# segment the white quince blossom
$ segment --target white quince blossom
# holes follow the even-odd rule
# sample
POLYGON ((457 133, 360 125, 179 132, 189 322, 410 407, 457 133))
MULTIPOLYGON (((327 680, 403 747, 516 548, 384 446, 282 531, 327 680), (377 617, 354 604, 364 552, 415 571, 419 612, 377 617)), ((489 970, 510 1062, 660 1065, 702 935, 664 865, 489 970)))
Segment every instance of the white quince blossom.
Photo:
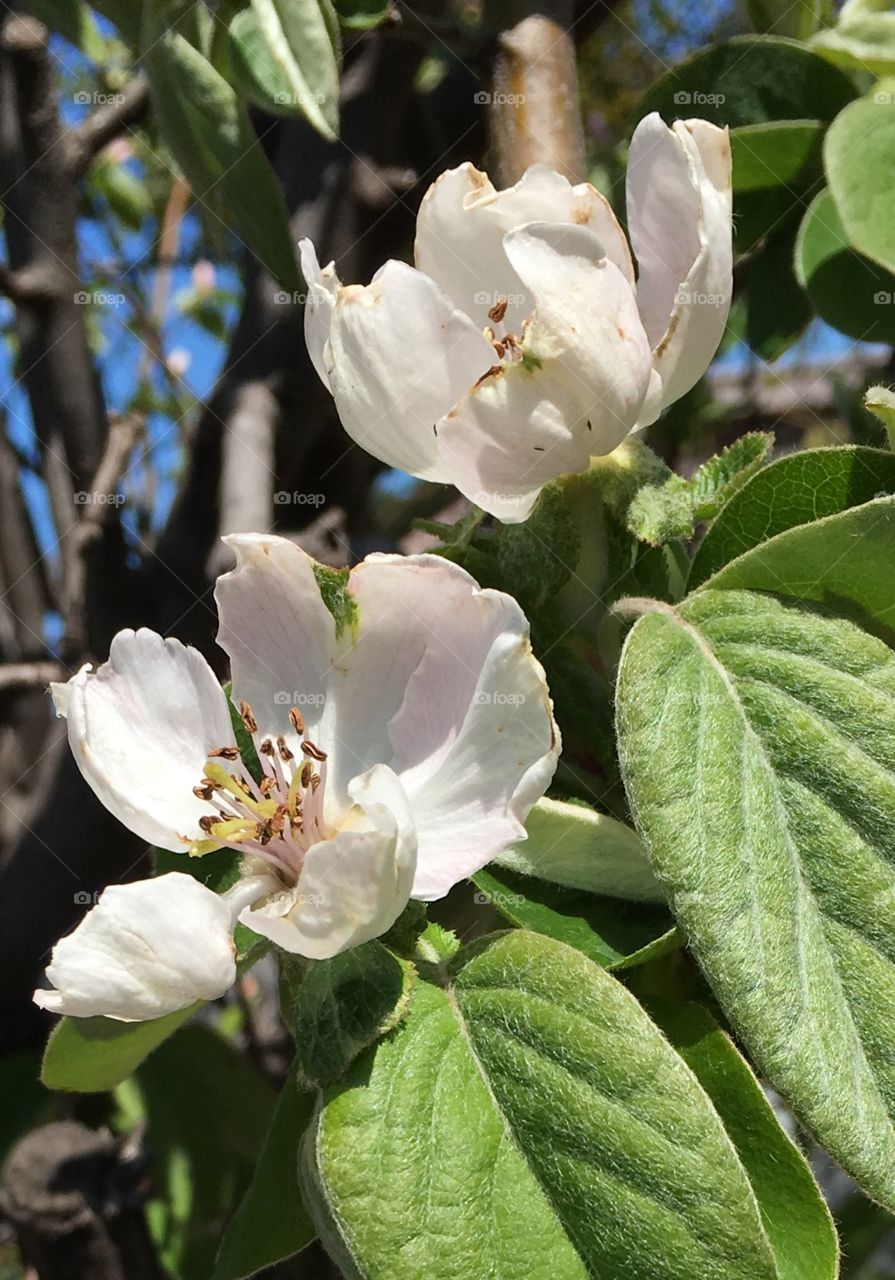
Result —
POLYGON ((237 919, 285 950, 315 959, 327 958, 389 930, 410 898, 435 900, 521 838, 530 808, 545 792, 557 764, 559 742, 543 670, 531 652, 526 618, 511 596, 479 587, 464 570, 436 556, 371 555, 347 576, 341 629, 324 601, 313 561, 291 541, 270 535, 239 534, 227 538, 237 566, 218 580, 219 642, 231 661, 234 697, 264 773, 258 780, 239 751, 225 692, 199 652, 148 630, 119 632, 106 663, 51 689, 58 712, 67 718, 70 744, 82 773, 101 800, 130 830, 161 848, 199 855, 225 845, 242 853, 240 880, 222 896, 181 872, 108 889, 74 932, 57 945, 46 974, 55 990, 36 992, 36 1002, 57 1012, 132 1020, 155 1017, 222 994, 235 978, 232 930, 237 919))
POLYGON ((425 480, 453 483, 470 500, 507 523, 526 519, 543 484, 560 474, 585 470, 592 456, 609 453, 634 429, 648 425, 705 373, 723 334, 732 294, 731 156, 727 131, 698 118, 666 125, 655 112, 640 121, 631 141, 627 175, 627 217, 639 269, 636 278, 628 243, 606 199, 588 183, 575 185, 545 165, 532 166, 514 187, 496 192, 487 176, 468 163, 442 174, 425 194, 416 224, 415 267, 388 260, 367 286, 341 285, 332 263, 321 269, 311 241, 301 241, 301 262, 308 289, 304 328, 310 356, 350 436, 381 461, 425 480))

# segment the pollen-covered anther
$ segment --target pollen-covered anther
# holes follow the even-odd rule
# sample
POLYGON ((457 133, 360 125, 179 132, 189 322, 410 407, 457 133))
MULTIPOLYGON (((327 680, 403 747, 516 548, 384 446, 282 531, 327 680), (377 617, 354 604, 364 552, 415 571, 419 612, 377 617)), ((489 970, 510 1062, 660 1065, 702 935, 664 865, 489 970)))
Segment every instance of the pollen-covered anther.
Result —
POLYGON ((209 801, 213 798, 215 789, 214 785, 209 782, 204 782, 201 784, 193 787, 193 794, 204 801, 209 801))
POLYGON ((294 759, 294 754, 288 746, 284 738, 281 734, 277 739, 277 746, 281 759, 288 762, 294 759))
POLYGON ((248 734, 252 735, 257 732, 258 726, 250 705, 247 701, 240 701, 240 714, 248 734))
POLYGON ((234 761, 238 759, 240 754, 238 748, 234 746, 226 746, 214 749, 210 753, 210 758, 218 758, 225 759, 229 761, 234 761))
POLYGON ((307 756, 313 759, 321 762, 327 760, 327 753, 313 743, 306 739, 301 744, 301 750, 307 756))
POLYGON ((489 319, 494 323, 501 323, 506 315, 508 304, 508 297, 501 296, 495 304, 488 312, 489 319))
POLYGON ((290 709, 289 716, 291 722, 297 734, 303 738, 305 731, 305 724, 304 719, 301 713, 298 709, 294 707, 290 709))

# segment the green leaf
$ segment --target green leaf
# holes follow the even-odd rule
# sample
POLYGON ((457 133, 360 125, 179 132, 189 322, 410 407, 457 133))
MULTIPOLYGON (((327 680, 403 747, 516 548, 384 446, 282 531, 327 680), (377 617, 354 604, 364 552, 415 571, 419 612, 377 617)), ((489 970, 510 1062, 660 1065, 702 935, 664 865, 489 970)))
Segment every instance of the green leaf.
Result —
POLYGON ((337 636, 341 636, 346 627, 354 628, 357 622, 358 608, 355 600, 348 590, 350 569, 335 569, 314 561, 313 570, 324 604, 335 620, 337 636))
POLYGON ((663 895, 652 873, 643 845, 633 829, 606 814, 598 813, 589 804, 543 798, 531 810, 526 821, 527 839, 499 856, 495 864, 515 872, 586 892, 649 902, 664 902, 663 895))
POLYGON ((580 552, 580 540, 567 502, 563 483, 560 479, 545 486, 529 519, 523 523, 500 525, 497 532, 497 557, 501 579, 529 612, 536 610, 548 603, 569 579, 577 563, 580 552))
MULTIPOLYGON (((875 94, 856 101, 839 114, 828 130, 824 145, 824 159, 829 187, 845 232, 853 248, 888 270, 895 271, 895 220, 893 216, 893 193, 895 189, 895 91, 878 90, 875 94)), ((895 43, 895 14, 888 15, 893 25, 893 43, 895 43)))
POLYGON ((0 1168, 9 1150, 35 1123, 50 1101, 50 1096, 39 1078, 40 1063, 38 1054, 30 1050, 4 1054, 0 1061, 0 1094, 5 1102, 0 1115, 0 1168))
POLYGON ((411 1001, 415 977, 413 966, 395 956, 377 941, 371 941, 326 961, 315 962, 294 995, 297 1065, 307 1084, 324 1086, 340 1078, 360 1052, 399 1023, 406 1014, 411 1001))
POLYGON ((102 1092, 110 1089, 127 1079, 142 1062, 184 1023, 201 1006, 197 1004, 157 1019, 138 1023, 126 1023, 102 1017, 80 1018, 64 1017, 49 1036, 40 1079, 49 1089, 84 1092, 102 1092))
POLYGON ((895 494, 895 457, 885 451, 859 446, 804 450, 777 460, 753 476, 725 507, 702 542, 692 564, 689 580, 690 589, 699 585, 737 556, 789 529, 864 504, 885 493, 895 494))
POLYGON ((876 75, 886 75, 895 71, 895 14, 887 12, 856 16, 818 33, 811 40, 811 46, 835 64, 850 69, 870 72, 876 75))
POLYGON ((858 623, 890 644, 895 643, 895 593, 892 589, 892 567, 895 550, 895 497, 882 497, 864 505, 786 531, 747 552, 724 567, 707 582, 707 587, 772 592, 806 603, 829 607, 858 623))
POLYGON ((104 60, 106 53, 106 44, 87 5, 78 0, 26 0, 18 8, 46 25, 51 32, 56 32, 78 49, 90 60, 98 63, 104 60))
POLYGON ((868 389, 865 394, 864 401, 865 408, 881 421, 885 427, 891 448, 895 447, 895 392, 884 386, 875 386, 868 389))
POLYGON ((796 41, 772 36, 743 36, 710 46, 663 76, 646 95, 640 114, 657 109, 668 121, 697 114, 713 122, 733 127, 789 121, 829 121, 857 95, 849 77, 796 41))
POLYGON ((340 24, 348 30, 366 30, 377 26, 390 14, 390 0, 334 0, 334 6, 340 24))
POLYGON ((797 0, 793 3, 788 0, 747 0, 746 8, 757 32, 772 32, 779 36, 789 36, 801 40, 807 39, 819 26, 827 8, 827 0, 797 0))
POLYGON ((302 1165, 306 1200, 327 1248, 351 1275, 379 1280, 481 1280, 485 1276, 559 1280, 771 1280, 778 1276, 748 1180, 714 1110, 692 1074, 624 987, 574 949, 535 934, 519 931, 487 939, 460 953, 447 990, 421 981, 405 1023, 357 1061, 344 1085, 325 1092, 316 1125, 304 1141, 302 1165))
MULTIPOLYGON (((895 656, 883 643, 846 621, 765 593, 703 588, 675 609, 662 605, 636 622, 623 651, 617 695, 620 756, 632 811, 673 911, 722 1008, 757 1065, 818 1140, 876 1200, 895 1205, 895 869, 891 860, 895 834, 895 656)), ((850 538, 832 525, 883 506, 875 503, 781 536, 815 534, 826 524, 826 563, 833 562, 850 538)), ((888 595, 895 535, 895 523, 888 525, 888 595)))
POLYGON ((316 1232, 299 1198, 297 1156, 302 1137, 313 1116, 315 1095, 299 1087, 297 1067, 293 1064, 278 1099, 250 1186, 225 1232, 217 1257, 212 1280, 242 1280, 297 1253, 313 1240, 316 1232))
POLYGON ((802 334, 814 316, 810 299, 795 275, 794 258, 798 223, 791 220, 772 236, 762 248, 751 265, 748 284, 746 323, 746 340, 751 350, 765 361, 772 362, 781 356, 802 334))
POLYGON ((136 1080, 152 1139, 153 1177, 158 1199, 148 1207, 163 1264, 172 1275, 197 1278, 211 1276, 223 1225, 255 1172, 277 1099, 270 1084, 226 1041, 204 1026, 194 1025, 179 1032, 141 1066, 136 1080))
POLYGON ((773 445, 773 438, 769 433, 746 433, 731 445, 699 467, 689 480, 671 472, 658 483, 648 482, 642 485, 631 500, 626 516, 627 527, 636 537, 653 545, 659 545, 677 538, 691 538, 698 522, 713 519, 725 503, 765 461, 773 445))
POLYGON ((258 106, 278 114, 302 114, 328 141, 336 138, 338 130, 339 61, 338 24, 329 0, 251 0, 251 7, 238 10, 229 23, 233 69, 241 86, 258 106))
POLYGON ((557 885, 500 867, 493 866, 475 874, 473 880, 478 889, 477 900, 489 902, 513 925, 547 936, 574 947, 596 963, 610 970, 632 968, 681 946, 672 918, 666 908, 653 904, 635 903, 557 885))
POLYGON ((777 1264, 780 1280, 836 1280, 838 1273, 838 1244, 832 1218, 804 1157, 782 1129, 759 1083, 729 1038, 705 1009, 696 1004, 651 999, 646 1008, 705 1089, 731 1138, 752 1185, 777 1264))
POLYGON ((818 314, 831 325, 847 335, 862 341, 895 342, 895 275, 852 248, 829 189, 825 189, 818 194, 807 209, 801 224, 796 243, 795 264, 797 280, 806 290, 818 314))
POLYGON ((247 246, 286 290, 298 290, 300 279, 282 194, 247 114, 230 85, 171 22, 166 0, 150 0, 145 4, 142 63, 150 79, 155 115, 163 137, 188 183, 197 202, 210 212, 221 204, 225 223, 228 214, 247 246))
POLYGON ((783 120, 775 122, 741 126, 732 130, 730 136, 733 166, 735 248, 741 253, 751 249, 761 240, 776 233, 796 210, 799 215, 822 177, 822 142, 825 125, 819 120, 783 120))

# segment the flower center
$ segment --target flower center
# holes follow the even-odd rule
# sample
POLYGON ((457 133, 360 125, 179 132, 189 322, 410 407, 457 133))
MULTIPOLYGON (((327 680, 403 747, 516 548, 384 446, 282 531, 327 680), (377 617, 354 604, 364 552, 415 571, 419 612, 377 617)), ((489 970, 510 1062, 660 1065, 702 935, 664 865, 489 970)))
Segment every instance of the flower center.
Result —
MULTIPOLYGON (((204 775, 193 793, 216 808, 216 815, 207 814, 198 823, 209 840, 194 843, 189 854, 201 855, 213 847, 228 846, 272 864, 287 883, 296 883, 309 846, 329 837, 323 814, 327 754, 308 738, 301 713, 293 707, 289 716, 301 742, 301 755, 297 758, 282 735, 262 740, 257 751, 264 776, 256 782, 236 747, 222 747, 212 752, 204 767, 204 775), (239 768, 226 767, 222 762, 239 762, 239 768)), ((255 733, 258 727, 248 703, 241 703, 240 711, 248 733, 255 733)))
POLYGON ((492 324, 483 330, 484 334, 493 347, 500 361, 510 363, 522 359, 522 353, 520 347, 522 337, 505 331, 504 321, 508 306, 508 301, 507 297, 501 297, 488 313, 488 317, 492 324))

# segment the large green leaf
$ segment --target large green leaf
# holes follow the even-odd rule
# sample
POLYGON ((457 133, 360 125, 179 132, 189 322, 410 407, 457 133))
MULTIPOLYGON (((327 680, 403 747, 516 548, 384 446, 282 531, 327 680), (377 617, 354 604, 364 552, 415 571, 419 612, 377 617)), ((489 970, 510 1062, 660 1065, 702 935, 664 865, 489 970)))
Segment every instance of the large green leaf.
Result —
POLYGON ((655 958, 682 945, 666 908, 653 904, 627 902, 549 883, 493 866, 473 876, 480 898, 491 903, 508 922, 573 946, 601 966, 611 970, 629 968, 655 958))
MULTIPOLYGON (((890 1206, 895 1204, 895 886, 895 654, 850 622, 765 593, 704 588, 676 608, 661 605, 635 623, 623 651, 617 696, 620 755, 632 810, 675 914, 720 1003, 761 1071, 789 1101, 801 1121, 871 1195, 890 1206)), ((828 526, 879 511, 884 503, 875 503, 780 536, 777 542, 827 527, 826 560, 831 563, 849 539, 828 526)), ((890 584, 895 525, 888 523, 888 579, 890 584)))
POLYGON ((314 1227, 299 1201, 297 1155, 302 1137, 313 1115, 315 1094, 299 1088, 297 1067, 293 1065, 278 1099, 252 1181, 236 1213, 227 1228, 218 1253, 212 1280, 242 1280, 300 1251, 315 1238, 314 1227))
POLYGON ((281 114, 303 114, 326 139, 333 140, 338 130, 339 50, 337 19, 328 0, 251 0, 250 7, 239 10, 230 21, 231 58, 241 86, 262 109, 281 114))
POLYGON ((445 988, 420 982, 409 1016, 396 1032, 357 1060, 344 1086, 327 1091, 302 1153, 306 1197, 324 1241, 350 1275, 385 1280, 479 1280, 486 1276, 561 1280, 770 1280, 778 1275, 748 1180, 723 1127, 693 1075, 625 989, 574 949, 521 930, 483 940, 458 956, 451 982, 445 988))
POLYGON ((791 36, 798 39, 807 39, 819 26, 827 7, 826 0, 747 0, 746 7, 757 32, 772 32, 779 36, 791 36))
POLYGON ((822 142, 825 125, 819 120, 782 120, 774 122, 746 125, 731 129, 730 136, 733 166, 735 248, 741 253, 751 249, 761 240, 776 233, 793 212, 804 207, 806 197, 822 176, 822 142))
MULTIPOLYGON (((890 271, 895 271, 895 219, 892 214, 895 203, 895 92, 880 91, 851 104, 835 119, 826 136, 824 146, 825 167, 831 193, 846 233, 853 247, 890 271)), ((893 32, 893 47, 895 47, 895 14, 889 14, 893 32)))
POLYGON ((846 75, 795 40, 766 36, 743 36, 711 46, 664 75, 647 94, 642 111, 658 110, 667 120, 695 115, 732 127, 788 121, 831 120, 857 93, 846 75))
POLYGON ((64 1017, 55 1028, 48 1041, 41 1074, 42 1081, 48 1088, 84 1092, 101 1092, 115 1087, 130 1076, 146 1057, 187 1021, 200 1005, 196 1005, 147 1022, 126 1023, 103 1017, 80 1018, 64 1017))
POLYGON ((705 537, 693 561, 689 579, 690 588, 697 586, 738 556, 788 529, 862 505, 883 494, 895 494, 895 454, 858 445, 802 451, 779 459, 752 477, 729 501, 705 537))
POLYGON ((802 334, 814 315, 810 299, 796 277, 794 266, 794 254, 798 223, 790 218, 763 246, 750 267, 747 300, 746 325, 746 340, 751 350, 769 363, 782 355, 802 334))
POLYGON ((210 211, 220 206, 224 217, 228 215, 248 248, 286 289, 298 290, 300 279, 282 194, 246 112, 230 85, 170 20, 170 9, 165 0, 147 0, 144 16, 142 64, 149 76, 155 113, 163 137, 192 190, 195 200, 210 211))
POLYGON ((757 546, 724 567, 708 581, 707 586, 778 593, 799 601, 829 607, 856 621, 891 644, 895 642, 895 592, 893 588, 893 557, 895 553, 895 498, 887 496, 812 523, 794 527, 757 546))
POLYGON ((648 1011, 697 1077, 717 1110, 749 1176, 776 1259, 780 1280, 834 1280, 838 1273, 838 1244, 832 1218, 804 1157, 782 1129, 757 1079, 730 1040, 704 1007, 692 1003, 649 1000, 648 1011))
POLYGON ((831 325, 847 335, 862 341, 895 342, 895 275, 853 248, 829 189, 823 189, 813 200, 804 215, 796 242, 795 263, 797 280, 806 290, 818 314, 831 325))

